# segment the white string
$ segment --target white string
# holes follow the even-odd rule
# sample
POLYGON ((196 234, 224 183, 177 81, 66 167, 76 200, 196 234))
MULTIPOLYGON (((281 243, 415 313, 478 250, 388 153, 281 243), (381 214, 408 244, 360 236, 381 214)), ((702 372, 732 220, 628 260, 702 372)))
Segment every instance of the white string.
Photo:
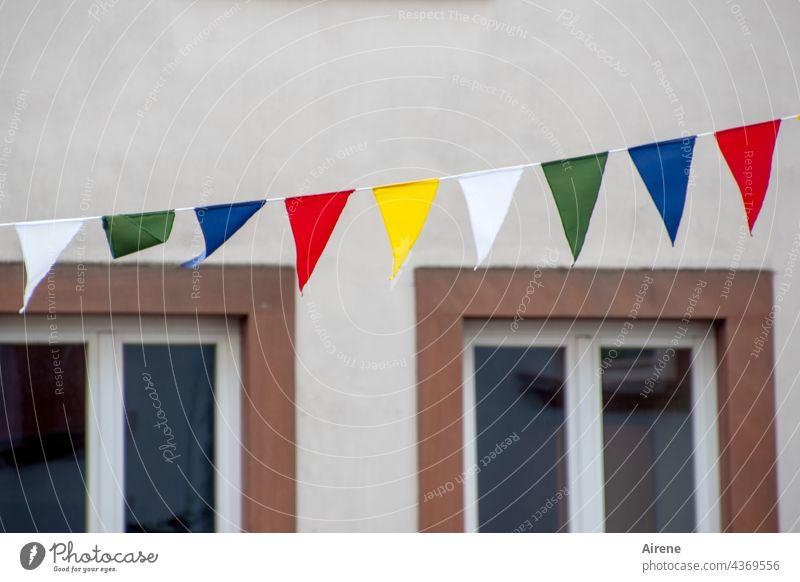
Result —
MULTIPOLYGON (((439 181, 447 181, 463 177, 472 174, 506 171, 536 167, 548 162, 537 161, 528 163, 502 167, 489 168, 477 171, 472 171, 440 177, 439 181)), ((101 220, 105 215, 89 216, 43 220, 21 221, 0 223, 0 227, 18 226, 82 221, 101 220)), ((327 193, 313 193, 299 195, 267 198, 260 200, 254 200, 251 202, 281 202, 290 198, 323 195, 327 193)), ((631 148, 622 147, 607 150, 605 154, 614 154, 627 151, 631 148)), ((708 131, 693 135, 696 139, 714 135, 717 131, 708 131)), ((171 210, 176 213, 194 211, 196 207, 182 207, 171 210)), ((355 187, 352 192, 370 191, 375 188, 371 186, 355 187)), ((777 118, 784 121, 800 117, 796 114, 777 118)), ((407 183, 417 182, 421 180, 415 180, 407 183)))

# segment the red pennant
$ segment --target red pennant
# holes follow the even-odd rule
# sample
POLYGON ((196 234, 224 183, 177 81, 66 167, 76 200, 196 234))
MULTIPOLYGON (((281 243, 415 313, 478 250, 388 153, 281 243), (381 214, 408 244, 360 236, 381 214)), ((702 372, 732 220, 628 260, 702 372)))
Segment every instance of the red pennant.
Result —
POLYGON ((740 189, 751 234, 762 206, 769 183, 774 148, 781 120, 777 120, 715 132, 715 134, 720 150, 728 165, 740 189))
POLYGON ((319 258, 324 250, 350 195, 355 190, 348 190, 339 192, 287 198, 285 203, 296 246, 296 258, 298 282, 301 294, 316 265, 319 258))

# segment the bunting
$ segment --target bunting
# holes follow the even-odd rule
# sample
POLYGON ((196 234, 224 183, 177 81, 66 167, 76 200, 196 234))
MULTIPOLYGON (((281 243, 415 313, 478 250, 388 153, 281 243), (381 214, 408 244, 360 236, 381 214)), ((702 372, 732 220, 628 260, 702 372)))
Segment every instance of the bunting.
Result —
POLYGON ((462 189, 467 205, 475 244, 477 257, 475 269, 486 259, 509 210, 514 193, 522 173, 522 167, 505 170, 477 172, 460 176, 458 180, 462 189))
POLYGON ((26 284, 23 299, 23 305, 19 313, 24 312, 37 286, 45 277, 62 253, 79 231, 83 223, 79 221, 53 221, 42 223, 17 224, 15 228, 21 245, 26 274, 26 284))
POLYGON ((114 258, 119 258, 164 243, 169 238, 173 225, 175 213, 172 209, 168 211, 135 214, 102 216, 102 220, 111 253, 114 258))
POLYGON ((331 235, 350 196, 355 190, 351 190, 308 196, 287 198, 285 204, 296 247, 296 261, 299 290, 301 294, 329 240, 331 235))
POLYGON ((356 191, 372 190, 381 214, 393 255, 392 280, 398 274, 421 233, 438 190, 440 180, 458 180, 466 203, 476 251, 476 268, 486 260, 505 220, 524 169, 540 165, 552 193, 574 261, 581 253, 604 175, 608 154, 627 151, 654 202, 674 246, 685 206, 696 138, 714 135, 720 151, 738 186, 751 234, 762 207, 769 184, 773 156, 782 121, 796 117, 788 116, 767 122, 578 157, 543 163, 535 162, 412 182, 305 195, 133 214, 124 214, 44 221, 0 223, 15 227, 22 249, 26 280, 21 313, 25 310, 36 288, 86 221, 101 220, 112 256, 117 259, 168 241, 177 212, 194 212, 204 239, 204 251, 181 266, 195 268, 227 241, 268 202, 284 201, 296 248, 296 262, 299 291, 303 293, 351 195, 356 191))
POLYGON ((196 268, 232 236, 257 212, 265 205, 265 200, 199 207, 194 210, 204 238, 205 250, 198 256, 182 264, 186 268, 196 268))
POLYGON ((599 191, 607 159, 608 152, 601 153, 542 164, 542 168, 555 200, 561 219, 563 228, 575 262, 582 248, 599 191))
POLYGON ((740 190, 751 234, 763 204, 770 178, 774 149, 781 121, 777 120, 715 132, 715 136, 720 150, 740 190))
POLYGON ((388 237, 392 248, 394 258, 391 279, 395 277, 402 266, 407 256, 420 234, 438 189, 439 178, 421 181, 389 185, 373 188, 373 192, 383 218, 388 237))
POLYGON ((661 216, 673 246, 674 246, 684 207, 696 135, 629 148, 628 151, 661 216))

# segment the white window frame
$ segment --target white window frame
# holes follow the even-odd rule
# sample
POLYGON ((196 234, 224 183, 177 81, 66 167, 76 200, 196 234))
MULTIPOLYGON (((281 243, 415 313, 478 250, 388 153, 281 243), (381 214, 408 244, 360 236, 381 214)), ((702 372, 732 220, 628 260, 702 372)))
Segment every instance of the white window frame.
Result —
POLYGON ((170 316, 130 316, 100 317, 58 316, 55 320, 43 316, 28 316, 23 320, 11 317, 0 317, 0 343, 46 344, 53 333, 58 344, 85 343, 87 367, 86 428, 86 532, 123 532, 125 527, 124 484, 124 422, 122 371, 122 344, 202 344, 215 346, 214 398, 215 402, 214 444, 215 464, 215 532, 241 532, 241 385, 239 325, 237 321, 223 318, 170 316))
POLYGON ((473 321, 465 322, 463 365, 464 369, 463 399, 465 531, 478 532, 478 474, 470 469, 478 463, 474 347, 559 347, 565 349, 566 382, 565 387, 565 411, 568 495, 566 499, 571 532, 603 532, 605 528, 601 376, 600 349, 607 348, 671 347, 691 349, 692 424, 695 447, 694 456, 696 531, 704 533, 720 532, 719 446, 717 419, 716 344, 712 325, 696 322, 687 325, 672 321, 661 322, 638 320, 624 335, 623 344, 616 345, 626 321, 522 321, 514 332, 507 321, 473 321))

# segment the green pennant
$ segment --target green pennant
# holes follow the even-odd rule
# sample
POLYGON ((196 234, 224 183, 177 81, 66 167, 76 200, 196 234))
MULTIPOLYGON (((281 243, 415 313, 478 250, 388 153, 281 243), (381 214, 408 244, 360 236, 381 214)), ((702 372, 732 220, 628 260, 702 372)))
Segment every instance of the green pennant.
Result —
POLYGON ((581 250, 597 198, 608 154, 604 152, 597 154, 541 164, 542 168, 555 200, 566 236, 575 261, 581 250))
POLYGON ((164 243, 169 238, 173 225, 175 214, 173 210, 158 212, 153 212, 138 214, 116 215, 104 216, 102 219, 112 256, 118 258, 164 243))

